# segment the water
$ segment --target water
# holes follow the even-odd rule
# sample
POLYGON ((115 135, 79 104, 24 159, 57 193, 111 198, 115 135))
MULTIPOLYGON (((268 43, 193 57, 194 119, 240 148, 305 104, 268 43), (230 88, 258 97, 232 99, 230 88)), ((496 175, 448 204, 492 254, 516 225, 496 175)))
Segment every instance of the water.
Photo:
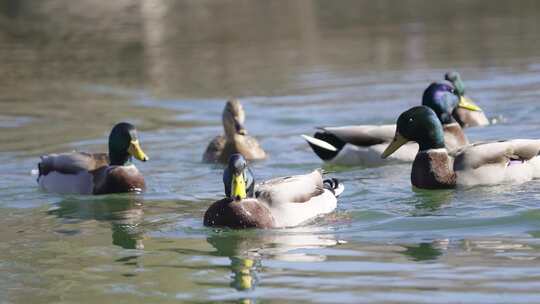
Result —
POLYGON ((432 6, 423 1, 206 1, 40 1, 0 1, 0 89, 0 303, 158 303, 181 302, 281 303, 285 302, 352 303, 540 303, 540 182, 452 191, 420 191, 410 188, 408 165, 373 168, 326 167, 347 185, 336 212, 295 229, 233 231, 203 228, 201 215, 212 202, 222 196, 222 167, 199 162, 208 141, 221 132, 220 117, 224 102, 230 96, 239 96, 247 112, 247 127, 269 153, 270 159, 252 164, 257 179, 307 172, 322 165, 299 135, 313 132, 315 126, 378 123, 392 123, 401 111, 420 102, 422 90, 451 67, 460 70, 471 95, 497 123, 489 127, 466 130, 471 140, 538 137, 540 108, 539 4, 535 1, 436 1, 432 6), (40 154, 70 150, 103 151, 111 125, 120 120, 133 121, 139 129, 142 145, 152 161, 137 164, 150 186, 144 195, 64 196, 40 192, 31 173, 40 154))

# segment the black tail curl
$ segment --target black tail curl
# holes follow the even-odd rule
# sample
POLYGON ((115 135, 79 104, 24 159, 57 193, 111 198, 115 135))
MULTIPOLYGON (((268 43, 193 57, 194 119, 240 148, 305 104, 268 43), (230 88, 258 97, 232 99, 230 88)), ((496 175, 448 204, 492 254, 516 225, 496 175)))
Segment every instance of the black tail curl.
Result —
POLYGON ((332 192, 336 197, 340 195, 343 192, 344 188, 343 184, 339 182, 339 180, 335 178, 328 178, 323 181, 323 188, 324 188, 332 192))

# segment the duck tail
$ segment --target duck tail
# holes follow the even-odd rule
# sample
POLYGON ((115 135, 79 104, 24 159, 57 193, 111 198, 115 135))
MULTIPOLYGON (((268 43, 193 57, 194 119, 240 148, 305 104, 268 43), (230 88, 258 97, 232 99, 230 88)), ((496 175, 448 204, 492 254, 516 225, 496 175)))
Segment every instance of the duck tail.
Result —
POLYGON ((308 143, 316 155, 324 161, 328 161, 334 158, 341 150, 346 143, 333 134, 325 131, 321 131, 315 133, 313 137, 306 135, 301 135, 308 143))
POLYGON ((330 179, 325 179, 323 182, 323 186, 324 188, 329 190, 337 197, 339 197, 343 192, 345 188, 344 187, 344 186, 338 179, 334 178, 328 178, 330 179))

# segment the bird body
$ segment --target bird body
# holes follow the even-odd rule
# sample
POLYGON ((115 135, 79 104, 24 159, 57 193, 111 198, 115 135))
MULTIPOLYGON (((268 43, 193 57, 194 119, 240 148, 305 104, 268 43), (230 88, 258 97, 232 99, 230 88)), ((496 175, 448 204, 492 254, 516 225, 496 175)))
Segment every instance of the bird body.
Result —
POLYGON ((49 192, 65 194, 98 194, 128 192, 142 192, 145 188, 144 178, 131 161, 132 156, 145 162, 149 159, 141 149, 135 128, 129 123, 119 123, 113 128, 109 137, 109 154, 77 152, 43 155, 38 166, 39 175, 37 180, 41 189, 49 192))

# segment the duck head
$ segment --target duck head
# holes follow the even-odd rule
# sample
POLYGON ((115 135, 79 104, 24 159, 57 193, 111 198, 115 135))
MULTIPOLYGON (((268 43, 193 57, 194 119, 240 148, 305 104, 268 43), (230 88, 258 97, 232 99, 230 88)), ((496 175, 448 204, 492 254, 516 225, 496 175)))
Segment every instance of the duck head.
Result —
POLYGON ((425 151, 431 149, 435 149, 444 148, 444 133, 442 125, 436 114, 431 108, 424 106, 416 106, 402 113, 397 120, 397 126, 395 136, 391 143, 382 154, 381 157, 386 158, 392 154, 402 146, 408 142, 413 141, 418 143, 421 151, 425 151))
POLYGON ((222 115, 222 118, 225 134, 228 138, 232 138, 236 135, 247 135, 247 131, 244 126, 245 117, 245 113, 241 104, 237 99, 232 99, 227 102, 222 115))
POLYGON ((424 91, 422 99, 422 105, 429 107, 435 112, 442 124, 447 124, 456 122, 453 116, 454 109, 463 108, 472 111, 482 111, 479 107, 458 96, 454 87, 451 82, 445 81, 440 82, 435 82, 430 84, 424 91))
POLYGON ((114 126, 109 136, 109 156, 111 165, 125 165, 131 161, 131 157, 135 157, 137 159, 145 162, 149 159, 142 149, 139 142, 137 132, 135 128, 131 123, 121 122, 114 126))
POLYGON ((249 197, 253 197, 254 185, 254 179, 252 174, 244 157, 240 154, 232 154, 223 175, 223 180, 226 196, 234 200, 241 200, 249 197))
POLYGON ((461 105, 467 105, 461 107, 453 112, 453 116, 459 124, 463 127, 470 125, 474 126, 477 125, 484 125, 489 123, 483 114, 481 117, 478 113, 469 113, 472 112, 478 112, 483 110, 475 104, 469 97, 465 96, 465 86, 461 78, 459 73, 455 71, 452 71, 445 74, 445 79, 450 82, 451 82, 455 90, 456 95, 459 97, 461 105))
POLYGON ((465 94, 465 87, 463 81, 462 81, 459 73, 455 71, 453 71, 445 73, 445 80, 450 82, 453 86, 455 90, 456 95, 460 96, 464 96, 465 94))

